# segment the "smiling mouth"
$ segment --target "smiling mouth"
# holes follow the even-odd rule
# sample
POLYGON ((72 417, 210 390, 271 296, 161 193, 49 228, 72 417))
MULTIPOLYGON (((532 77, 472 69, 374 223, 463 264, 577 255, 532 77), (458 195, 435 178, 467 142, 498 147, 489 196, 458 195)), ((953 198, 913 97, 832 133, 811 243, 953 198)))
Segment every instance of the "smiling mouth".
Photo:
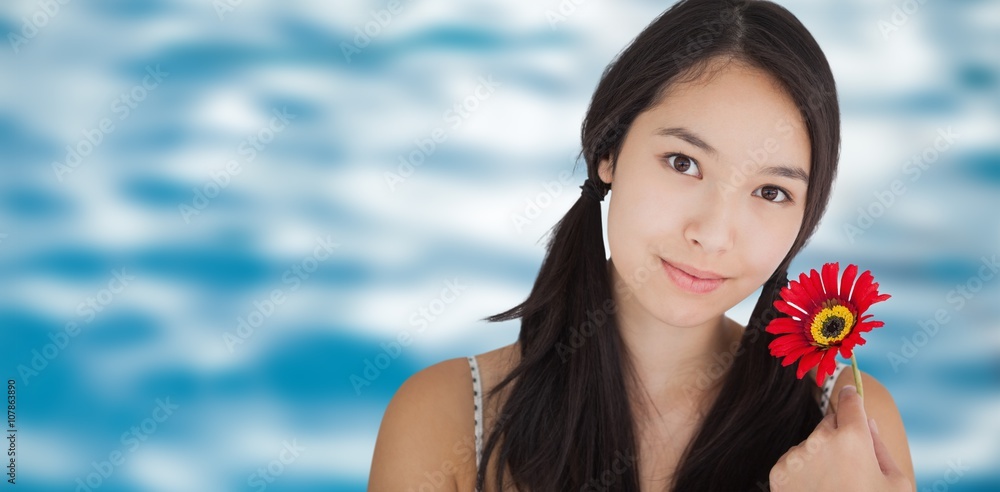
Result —
MULTIPOLYGON (((703 294, 710 292, 718 288, 726 279, 726 278, 712 274, 707 274, 699 271, 702 275, 706 275, 708 278, 693 275, 687 271, 666 261, 661 258, 661 262, 665 272, 670 279, 679 287, 684 290, 692 293, 703 294)), ((690 269, 694 270, 689 267, 683 267, 690 269)))

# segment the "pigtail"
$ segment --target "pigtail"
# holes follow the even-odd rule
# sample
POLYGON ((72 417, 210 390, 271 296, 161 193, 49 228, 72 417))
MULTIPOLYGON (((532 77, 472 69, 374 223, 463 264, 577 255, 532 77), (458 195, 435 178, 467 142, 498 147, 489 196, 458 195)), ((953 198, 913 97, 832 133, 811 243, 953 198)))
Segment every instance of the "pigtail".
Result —
MULTIPOLYGON (((521 361, 486 397, 492 399, 508 386, 505 402, 485 443, 476 485, 482 490, 491 456, 496 453, 498 468, 510 470, 512 482, 529 490, 578 490, 606 479, 605 470, 617 470, 614 490, 638 491, 631 407, 625 395, 626 371, 624 348, 615 320, 616 305, 613 299, 604 242, 600 202, 609 186, 594 177, 585 183, 580 197, 553 230, 540 271, 528 299, 511 310, 486 318, 496 322, 521 317, 521 361)), ((495 490, 504 490, 505 473, 496 473, 495 490)))

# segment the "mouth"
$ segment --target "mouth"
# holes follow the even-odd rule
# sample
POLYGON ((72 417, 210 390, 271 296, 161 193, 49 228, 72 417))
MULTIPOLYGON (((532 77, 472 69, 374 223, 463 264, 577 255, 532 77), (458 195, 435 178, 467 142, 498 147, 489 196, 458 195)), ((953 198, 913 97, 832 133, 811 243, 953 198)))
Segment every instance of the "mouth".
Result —
POLYGON ((665 272, 670 279, 679 287, 684 290, 692 293, 703 294, 710 292, 718 288, 726 279, 726 278, 713 272, 697 269, 684 264, 667 262, 661 258, 661 262, 665 272))

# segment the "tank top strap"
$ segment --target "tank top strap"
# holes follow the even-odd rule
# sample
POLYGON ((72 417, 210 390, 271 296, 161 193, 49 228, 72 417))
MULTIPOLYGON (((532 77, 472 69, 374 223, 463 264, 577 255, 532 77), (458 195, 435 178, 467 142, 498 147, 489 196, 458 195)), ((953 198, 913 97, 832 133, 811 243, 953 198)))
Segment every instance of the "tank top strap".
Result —
POLYGON ((481 379, 479 371, 478 362, 475 356, 467 356, 469 362, 472 376, 474 401, 474 417, 475 437, 476 459, 476 469, 479 470, 482 450, 483 419, 482 400, 481 379))
POLYGON ((826 415, 829 406, 831 394, 834 386, 841 372, 851 365, 837 361, 836 366, 832 374, 828 376, 822 387, 822 393, 820 405, 821 414, 826 415))

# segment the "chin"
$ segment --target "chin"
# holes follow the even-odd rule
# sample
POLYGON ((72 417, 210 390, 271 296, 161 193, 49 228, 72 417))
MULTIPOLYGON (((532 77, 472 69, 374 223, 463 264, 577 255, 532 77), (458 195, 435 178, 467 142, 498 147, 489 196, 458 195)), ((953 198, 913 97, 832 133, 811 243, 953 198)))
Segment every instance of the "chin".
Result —
POLYGON ((700 325, 722 313, 707 307, 699 307, 690 302, 682 301, 675 301, 673 302, 661 303, 653 312, 657 319, 668 325, 683 327, 700 325))

